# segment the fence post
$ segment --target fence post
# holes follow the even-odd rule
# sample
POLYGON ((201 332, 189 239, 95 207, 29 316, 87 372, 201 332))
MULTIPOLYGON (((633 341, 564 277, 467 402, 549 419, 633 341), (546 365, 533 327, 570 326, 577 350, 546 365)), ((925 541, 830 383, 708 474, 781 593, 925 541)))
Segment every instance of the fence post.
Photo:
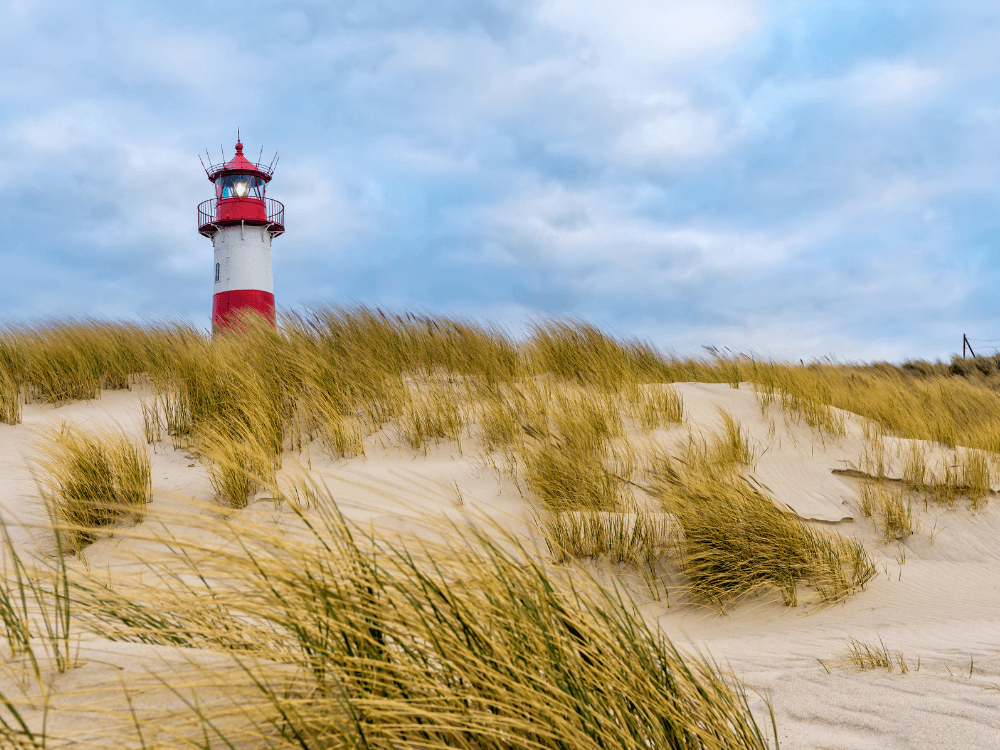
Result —
POLYGON ((976 356, 971 346, 971 344, 968 340, 966 334, 963 334, 963 353, 962 357, 965 358, 965 352, 967 347, 968 350, 972 355, 975 359, 976 356))

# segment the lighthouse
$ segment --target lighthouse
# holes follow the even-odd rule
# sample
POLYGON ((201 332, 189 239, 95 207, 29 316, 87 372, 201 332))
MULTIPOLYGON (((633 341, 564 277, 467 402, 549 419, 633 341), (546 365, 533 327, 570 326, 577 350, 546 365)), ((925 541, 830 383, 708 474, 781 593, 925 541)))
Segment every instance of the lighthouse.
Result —
POLYGON ((243 143, 237 140, 235 157, 219 164, 203 164, 209 180, 214 185, 215 197, 198 205, 198 232, 212 241, 214 249, 212 322, 213 332, 233 327, 241 316, 252 313, 263 315, 273 326, 275 322, 275 307, 272 276, 271 241, 284 232, 284 205, 266 195, 266 187, 272 178, 277 156, 268 164, 252 162, 243 155, 243 143))

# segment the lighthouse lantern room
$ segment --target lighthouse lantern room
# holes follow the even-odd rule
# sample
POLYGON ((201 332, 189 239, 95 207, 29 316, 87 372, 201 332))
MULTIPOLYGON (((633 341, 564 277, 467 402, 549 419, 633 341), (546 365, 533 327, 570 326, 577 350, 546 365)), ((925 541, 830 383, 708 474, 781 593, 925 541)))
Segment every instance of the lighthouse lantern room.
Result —
POLYGON ((271 240, 284 232, 284 205, 266 196, 266 188, 272 178, 278 155, 268 164, 250 162, 243 154, 243 144, 237 141, 235 157, 220 164, 203 164, 209 180, 214 186, 216 196, 198 205, 198 221, 199 233, 212 240, 214 249, 214 270, 212 320, 214 331, 233 327, 242 315, 256 313, 263 315, 274 326, 275 316, 271 256, 271 240))

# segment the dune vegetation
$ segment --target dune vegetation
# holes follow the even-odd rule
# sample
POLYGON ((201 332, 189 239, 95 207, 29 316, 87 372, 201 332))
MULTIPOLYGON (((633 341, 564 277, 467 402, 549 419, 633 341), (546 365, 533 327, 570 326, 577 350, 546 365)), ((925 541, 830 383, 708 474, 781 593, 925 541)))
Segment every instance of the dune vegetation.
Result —
MULTIPOLYGON (((0 332, 0 421, 17 426, 26 403, 60 404, 142 384, 151 397, 142 405, 146 442, 158 445, 162 437, 204 463, 221 511, 211 532, 224 539, 170 557, 175 569, 153 580, 109 585, 96 576, 65 572, 64 556, 78 553, 105 532, 169 543, 140 525, 151 488, 146 450, 117 435, 52 434, 43 447, 37 475, 58 541, 57 565, 40 563, 36 573, 8 547, 10 570, 1 603, 12 658, 30 649, 32 627, 50 654, 64 655, 71 601, 75 626, 106 638, 232 655, 244 689, 228 715, 191 707, 205 739, 197 747, 531 747, 766 747, 769 740, 752 717, 745 691, 713 663, 678 650, 618 596, 586 582, 572 560, 601 557, 639 569, 657 598, 663 565, 682 578, 693 600, 722 610, 749 596, 772 590, 791 607, 803 586, 834 602, 864 587, 876 570, 863 544, 801 521, 745 476, 758 450, 732 415, 721 412, 718 431, 689 436, 678 452, 659 449, 652 433, 685 429, 685 405, 671 383, 752 384, 762 411, 777 403, 788 420, 807 424, 822 441, 846 435, 846 411, 865 418, 866 437, 859 505, 892 542, 916 531, 908 493, 945 505, 967 495, 974 510, 986 501, 1000 443, 1000 393, 992 370, 913 363, 901 366, 822 363, 795 366, 741 356, 679 360, 638 339, 619 340, 580 320, 536 322, 520 336, 498 327, 434 316, 394 315, 368 308, 326 308, 282 314, 277 331, 251 317, 235 332, 210 337, 185 324, 134 325, 79 321, 7 328, 0 332), (341 516, 331 496, 306 482, 290 486, 279 479, 284 460, 312 445, 335 459, 362 458, 371 435, 382 435, 419 454, 441 443, 479 452, 483 463, 517 484, 534 513, 549 558, 526 551, 517 540, 454 528, 450 545, 410 545, 364 536, 341 516), (957 449, 957 462, 934 467, 917 443, 894 459, 905 463, 902 480, 888 480, 889 441, 905 437, 957 449), (242 519, 240 512, 261 492, 293 511, 294 527, 280 532, 242 519), (38 630, 39 612, 58 612, 53 625, 38 630)), ((24 746, 46 746, 13 702, 0 712, 0 734, 24 746)))
POLYGON ((76 553, 94 541, 96 533, 121 523, 134 524, 142 521, 152 491, 149 459, 144 449, 134 444, 125 435, 80 434, 66 427, 49 435, 41 447, 42 458, 38 467, 41 480, 41 497, 55 525, 62 531, 66 551, 76 553))

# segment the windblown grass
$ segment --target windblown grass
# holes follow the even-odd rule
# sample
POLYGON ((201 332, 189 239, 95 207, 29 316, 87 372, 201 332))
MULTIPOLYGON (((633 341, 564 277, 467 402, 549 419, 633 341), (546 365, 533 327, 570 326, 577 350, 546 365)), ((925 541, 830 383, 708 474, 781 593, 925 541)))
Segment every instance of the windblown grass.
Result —
POLYGON ((402 440, 415 450, 422 450, 426 455, 427 445, 444 440, 459 442, 465 423, 463 412, 456 390, 444 384, 433 383, 428 386, 411 388, 404 406, 396 420, 396 427, 402 440))
POLYGON ((890 671, 894 668, 898 668, 901 674, 907 673, 910 669, 910 665, 901 652, 891 652, 880 637, 878 646, 852 638, 847 640, 847 661, 864 670, 882 668, 890 671))
POLYGON ((16 425, 21 422, 22 410, 20 388, 17 382, 7 373, 0 371, 0 423, 5 423, 9 425, 16 425))
POLYGON ((871 518, 881 530, 885 542, 904 540, 918 530, 910 502, 904 496, 904 486, 889 488, 882 482, 865 481, 859 486, 858 503, 863 515, 871 518))
POLYGON ((529 371, 537 374, 548 373, 568 382, 614 393, 629 383, 642 382, 663 382, 665 373, 664 359, 658 351, 647 343, 636 340, 617 341, 591 324, 578 320, 567 320, 535 324, 527 345, 526 356, 529 371))
POLYGON ((843 414, 830 407, 833 395, 830 385, 825 379, 818 377, 812 368, 798 367, 784 367, 771 364, 756 364, 749 376, 754 378, 756 396, 762 410, 777 400, 787 416, 796 421, 803 421, 822 435, 837 438, 846 435, 846 424, 843 414))
POLYGON ((641 387, 636 383, 622 390, 624 412, 636 420, 641 429, 647 431, 657 428, 681 424, 684 420, 683 401, 673 388, 660 386, 641 387))
POLYGON ((828 534, 812 529, 795 516, 780 509, 771 498, 744 480, 729 482, 706 478, 695 480, 665 473, 661 475, 660 494, 665 509, 675 517, 683 531, 680 557, 681 569, 689 579, 692 592, 703 600, 723 607, 749 594, 778 589, 786 605, 797 603, 797 586, 803 583, 818 592, 824 601, 837 600, 866 584, 875 574, 874 566, 862 545, 836 534, 828 534))
MULTIPOLYGON (((476 418, 479 424, 481 444, 487 452, 507 450, 522 439, 525 428, 523 418, 528 410, 524 395, 520 390, 508 387, 484 390, 478 403, 476 418)), ((536 422, 541 423, 543 415, 537 408, 533 413, 536 422)), ((539 434, 546 428, 539 424, 534 431, 539 434)))
MULTIPOLYGON (((719 415, 722 423, 721 430, 706 437, 696 437, 693 433, 689 434, 688 439, 677 459, 684 469, 686 475, 695 476, 706 476, 715 479, 728 479, 742 468, 751 467, 756 457, 756 451, 746 430, 728 411, 719 408, 719 415)), ((654 457, 654 462, 666 465, 661 457, 654 457)))
POLYGON ((838 534, 830 534, 813 529, 795 515, 778 506, 765 492, 740 475, 738 469, 752 461, 753 454, 737 422, 723 413, 723 430, 709 441, 690 441, 681 460, 661 454, 653 458, 651 491, 679 526, 678 559, 681 571, 687 576, 692 593, 698 598, 722 608, 747 595, 777 589, 788 606, 796 604, 798 585, 810 586, 826 601, 837 600, 866 584, 875 574, 875 567, 863 546, 838 534))
POLYGON ((964 450, 961 456, 961 473, 962 481, 968 492, 972 509, 977 510, 987 501, 990 491, 991 468, 989 458, 983 450, 964 450))
POLYGON ((886 478, 889 461, 885 440, 886 436, 884 428, 879 423, 865 422, 863 428, 865 440, 859 462, 861 471, 878 479, 886 478))
MULTIPOLYGON (((994 475, 996 458, 982 450, 958 448, 954 451, 948 450, 935 461, 928 460, 926 447, 918 441, 911 441, 906 449, 900 444, 896 448, 897 467, 901 466, 900 481, 902 490, 924 498, 925 508, 931 502, 953 508, 960 497, 967 497, 972 510, 977 511, 987 502, 991 492, 991 481, 994 475)), ((879 425, 868 423, 865 427, 865 440, 859 462, 860 470, 881 487, 888 478, 892 457, 886 443, 885 431, 879 425)), ((877 497, 879 491, 870 488, 862 490, 861 507, 865 514, 871 516, 865 507, 876 510, 885 506, 885 502, 877 497)))
POLYGON ((65 401, 95 398, 102 389, 127 389, 138 375, 152 372, 163 365, 167 357, 164 346, 168 340, 178 335, 191 334, 193 330, 177 323, 166 327, 92 321, 66 321, 33 326, 8 326, 0 332, 0 371, 22 388, 28 402, 60 403, 65 401))
POLYGON ((555 393, 550 402, 542 404, 535 400, 538 413, 535 419, 525 419, 529 433, 519 449, 526 485, 536 493, 546 509, 553 512, 580 510, 603 511, 620 510, 627 496, 626 486, 628 469, 627 453, 612 443, 612 439, 624 433, 621 417, 614 401, 601 398, 585 390, 569 390, 555 393))
MULTIPOLYGON (((795 367, 741 357, 679 360, 642 341, 619 340, 580 320, 536 323, 522 340, 499 328, 432 316, 394 315, 366 308, 322 308, 283 315, 277 330, 251 322, 237 335, 206 336, 191 327, 74 323, 5 329, 0 336, 0 419, 15 424, 23 402, 61 403, 148 378, 158 389, 147 415, 147 441, 156 444, 165 430, 177 448, 192 450, 205 460, 221 503, 238 509, 262 489, 280 498, 275 472, 285 454, 316 438, 333 457, 362 456, 368 435, 424 450, 436 441, 475 436, 486 453, 502 453, 537 509, 552 558, 601 557, 647 569, 660 560, 676 564, 699 599, 722 607, 750 594, 775 590, 791 605, 804 585, 833 601, 868 583, 875 570, 862 545, 803 523, 740 474, 756 460, 758 446, 732 416, 723 412, 718 435, 691 439, 678 455, 654 464, 652 490, 663 511, 635 510, 637 449, 626 440, 627 428, 647 431, 683 423, 683 406, 670 382, 754 383, 763 409, 776 402, 789 417, 836 441, 846 433, 845 410, 870 421, 866 470, 878 478, 889 472, 887 440, 900 435, 959 448, 953 461, 933 467, 922 452, 903 459, 905 484, 948 503, 967 493, 974 508, 988 499, 992 455, 1000 450, 1000 397, 986 381, 911 368, 825 364, 795 367)), ((576 589, 522 552, 472 534, 450 550, 395 547, 357 535, 316 492, 303 492, 295 507, 327 509, 306 537, 254 531, 231 550, 206 549, 191 577, 175 577, 169 591, 78 582, 91 627, 118 638, 242 653, 291 668, 292 679, 255 672, 260 710, 278 746, 478 747, 761 747, 764 743, 746 708, 745 697, 709 663, 681 654, 609 595, 576 589)), ((69 552, 92 540, 108 519, 57 517, 69 552)), ((910 506, 888 503, 871 511, 892 539, 906 533, 910 506)), ((101 494, 112 498, 120 480, 107 480, 101 494)), ((16 607, 12 611, 14 647, 19 648, 16 607)))
POLYGON ((985 383, 960 377, 938 374, 915 374, 912 369, 885 364, 867 365, 844 365, 831 363, 796 367, 774 364, 758 369, 763 376, 760 381, 765 387, 780 390, 791 401, 798 399, 835 407, 857 414, 875 422, 891 435, 935 442, 953 448, 959 445, 1000 453, 1000 393, 985 383))
POLYGON ((53 661, 57 672, 64 672, 72 666, 70 643, 71 627, 71 602, 62 533, 56 527, 54 560, 48 565, 31 566, 18 555, 5 525, 3 526, 3 579, 0 583, 0 613, 10 658, 27 657, 36 680, 41 684, 45 655, 53 661), (35 652, 39 642, 45 651, 35 652))
POLYGON ((192 447, 198 455, 207 461, 211 485, 222 505, 236 509, 246 507, 250 498, 262 490, 277 487, 275 470, 277 458, 266 442, 259 439, 252 426, 219 423, 204 425, 199 431, 197 441, 192 447))
MULTIPOLYGON (((222 364, 231 359, 262 381, 284 428, 294 406, 308 392, 328 394, 344 415, 365 416, 369 430, 377 429, 400 412, 399 386, 405 376, 418 379, 447 373, 461 378, 475 388, 508 385, 542 375, 607 393, 619 393, 636 385, 688 381, 754 383, 763 407, 778 399, 790 417, 813 425, 823 436, 839 437, 844 431, 843 416, 830 407, 856 413, 881 425, 889 434, 1000 453, 1000 396, 991 380, 978 378, 960 368, 822 363, 796 367, 744 357, 683 360, 666 356, 647 343, 632 339, 618 340, 581 320, 538 322, 522 342, 501 329, 437 316, 394 315, 364 307, 324 308, 283 314, 278 331, 250 323, 240 336, 218 336, 213 343, 191 326, 178 323, 150 326, 93 321, 53 323, 36 326, 8 326, 0 334, 0 404, 15 404, 14 390, 26 401, 56 403, 98 396, 101 388, 123 388, 145 373, 165 392, 176 392, 188 411, 189 423, 173 422, 171 429, 185 431, 229 408, 236 389, 224 376, 222 364), (385 384, 396 382, 396 394, 385 400, 385 384)), ((5 418, 16 420, 16 411, 5 405, 5 418)))
POLYGON ((83 434, 64 426, 62 430, 51 432, 42 445, 43 457, 38 464, 38 477, 43 499, 55 523, 62 528, 64 542, 68 552, 75 553, 95 541, 102 529, 110 529, 120 524, 134 524, 142 520, 151 495, 151 476, 148 454, 123 435, 107 434, 83 434))
MULTIPOLYGON (((750 713, 745 692, 709 661, 682 653, 612 593, 541 566, 510 538, 499 543, 476 531, 463 531, 446 546, 389 544, 363 535, 343 520, 327 496, 316 492, 320 516, 303 517, 302 535, 242 525, 236 530, 239 547, 185 548, 191 575, 171 576, 166 587, 105 586, 93 578, 76 584, 89 628, 116 639, 232 652, 257 683, 257 695, 240 695, 240 705, 257 719, 242 736, 226 734, 223 741, 245 746, 292 747, 551 748, 763 748, 768 745, 750 713)), ((199 713, 208 732, 219 731, 208 708, 199 713)))
POLYGON ((665 554, 673 543, 674 525, 671 517, 661 512, 653 512, 641 506, 637 506, 627 511, 618 512, 598 511, 568 511, 556 514, 547 514, 541 518, 540 528, 554 562, 560 563, 575 558, 605 558, 614 563, 626 562, 640 568, 648 567, 665 554))
POLYGON ((927 481, 928 473, 926 454, 920 443, 914 441, 910 443, 904 459, 902 479, 905 488, 911 491, 915 491, 923 489, 927 481))

